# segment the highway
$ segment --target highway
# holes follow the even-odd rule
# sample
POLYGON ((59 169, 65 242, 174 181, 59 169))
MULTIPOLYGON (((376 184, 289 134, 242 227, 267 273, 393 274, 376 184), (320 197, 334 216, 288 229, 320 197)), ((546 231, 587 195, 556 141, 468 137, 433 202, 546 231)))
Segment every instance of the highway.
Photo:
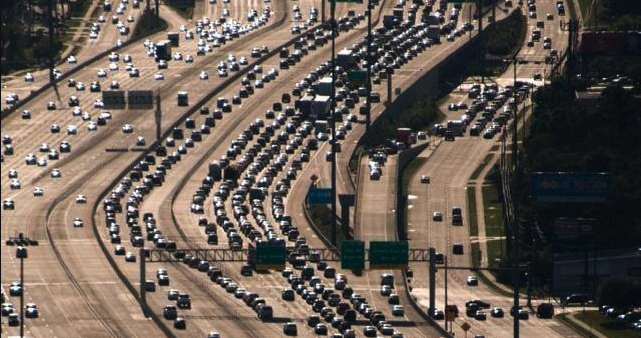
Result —
MULTIPOLYGON (((117 50, 118 60, 105 57, 77 71, 72 77, 88 88, 81 91, 63 81, 34 98, 23 107, 32 114, 27 120, 20 110, 3 119, 2 134, 11 136, 14 154, 3 153, 1 198, 15 200, 15 210, 2 210, 2 239, 22 233, 41 244, 28 247, 30 257, 25 260, 25 301, 37 303, 41 316, 25 321, 29 337, 129 337, 158 336, 203 337, 213 330, 225 337, 282 337, 282 324, 291 321, 298 325, 298 336, 313 337, 318 335, 305 322, 314 311, 298 294, 293 302, 281 300, 281 291, 291 285, 277 271, 241 276, 239 263, 211 263, 248 292, 257 292, 274 310, 273 319, 262 322, 250 307, 202 273, 181 263, 147 263, 146 278, 155 280, 157 268, 166 269, 171 283, 146 294, 151 318, 145 318, 138 299, 139 280, 138 249, 127 231, 121 231, 121 247, 137 256, 135 263, 125 261, 111 242, 102 193, 116 190, 113 183, 128 184, 119 175, 141 154, 133 149, 150 145, 156 136, 152 109, 109 110, 110 116, 106 125, 97 125, 99 115, 107 110, 95 107, 102 94, 88 90, 92 81, 100 81, 103 91, 115 80, 122 90, 152 90, 162 97, 162 131, 167 130, 212 89, 218 92, 204 105, 215 110, 217 97, 231 99, 242 85, 231 70, 227 78, 217 76, 217 65, 229 57, 246 58, 250 64, 258 59, 251 55, 252 48, 266 46, 271 52, 294 37, 290 28, 301 21, 293 19, 293 5, 298 5, 304 21, 313 7, 320 9, 320 1, 233 1, 229 3, 220 0, 214 3, 198 1, 190 22, 162 4, 159 12, 174 32, 180 30, 180 45, 171 52, 180 52, 182 60, 169 60, 167 69, 160 70, 141 40, 117 50), (195 32, 197 18, 216 18, 229 9, 228 20, 244 25, 250 9, 270 15, 264 24, 252 26, 248 31, 203 56, 197 55, 198 36, 185 40, 185 31, 195 32), (190 293, 191 309, 177 311, 187 324, 185 329, 175 329, 173 321, 163 319, 163 306, 174 303, 166 298, 170 288, 190 293), (58 148, 63 141, 70 141, 71 153, 59 152, 59 160, 47 158, 51 148, 58 148), (128 76, 123 59, 128 54, 140 74, 136 77, 128 76), (176 106, 176 98, 179 91, 189 92, 189 107, 176 106), (67 102, 71 96, 78 96, 80 112, 74 112, 67 102), (21 186, 17 190, 10 187, 15 181, 8 171, 15 170, 21 186), (30 154, 44 165, 27 164, 25 158, 30 154), (123 125, 130 124, 134 132, 123 133, 123 125), (72 225, 77 218, 85 223, 80 228, 72 225), (136 145, 139 135, 145 138, 145 145, 136 145), (42 188, 43 196, 35 196, 34 188, 42 188), (78 203, 78 194, 86 196, 86 203, 78 203), (51 132, 53 123, 60 127, 60 132, 51 132), (184 62, 187 55, 193 55, 193 63, 184 62), (52 111, 46 108, 50 101, 57 106, 52 111), (104 79, 96 74, 105 69, 104 79)), ((170 166, 164 165, 164 182, 139 198, 138 213, 152 212, 163 237, 176 242, 178 248, 227 248, 230 244, 222 229, 218 230, 219 244, 209 245, 199 220, 202 215, 214 222, 213 193, 204 199, 204 214, 194 214, 190 209, 192 196, 207 175, 208 163, 228 155, 228 147, 258 118, 273 123, 264 114, 311 71, 330 58, 329 43, 306 54, 290 69, 280 69, 278 54, 260 61, 263 75, 275 68, 278 72, 271 81, 255 86, 255 93, 232 107, 200 141, 195 140, 193 147, 177 140, 176 147, 167 146, 170 154, 185 144, 182 157, 170 166)), ((351 111, 359 121, 351 124, 339 155, 339 193, 358 191, 360 195, 355 233, 360 239, 393 239, 393 205, 390 201, 396 177, 384 175, 380 181, 370 181, 364 169, 355 189, 348 176, 347 161, 364 128, 357 104, 351 111)), ((268 138, 268 145, 277 151, 268 161, 273 166, 286 143, 294 148, 274 176, 264 167, 257 168, 254 181, 273 176, 267 191, 281 188, 288 169, 295 176, 283 199, 284 209, 311 248, 323 248, 326 244, 314 234, 301 210, 311 174, 319 175, 324 186, 329 182, 329 164, 324 160, 329 142, 321 142, 302 169, 293 170, 293 159, 300 156, 302 147, 293 145, 297 136, 285 134, 285 141, 268 138)), ((345 276, 355 292, 364 296, 372 308, 380 310, 404 337, 440 337, 408 303, 398 272, 395 285, 405 309, 404 317, 392 317, 391 306, 379 292, 381 271, 367 271, 361 276, 340 269, 336 261, 327 263, 345 276)), ((442 184, 446 201, 440 202, 417 193, 418 201, 426 200, 445 210, 465 196, 463 189, 470 173, 493 143, 465 138, 440 146, 451 151, 441 155, 446 164, 450 156, 465 163, 443 171, 443 178, 435 171, 437 185, 442 184), (471 148, 465 157, 455 150, 464 143, 471 148)), ((394 87, 406 88, 437 62, 463 45, 467 36, 426 49, 395 72, 394 87)), ((113 27, 103 27, 102 32, 76 55, 81 62, 112 45, 119 37, 113 27)), ((14 245, 2 247, 2 287, 6 294, 9 284, 19 279, 14 245)), ((20 77, 3 83, 3 89, 19 93, 20 97, 46 83, 46 71, 39 71, 27 87, 20 77)), ((341 33, 336 40, 336 51, 362 41, 367 24, 361 19, 355 28, 341 33)), ((269 196, 264 203, 266 221, 275 225, 274 234, 285 236, 274 213, 276 205, 269 196)), ((133 182, 131 189, 121 185, 121 204, 136 196, 142 182, 133 182)), ((345 16, 350 9, 362 14, 365 5, 341 3, 336 8, 337 17, 345 16)), ((252 138, 232 162, 238 164, 250 147, 264 152, 267 148, 252 138)), ((373 20, 392 12, 394 2, 386 0, 374 9, 373 20)), ((359 337, 369 321, 361 313, 352 327, 359 337)), ((284 116, 282 124, 271 125, 278 137, 283 125, 295 122, 293 116, 284 116)), ((411 246, 438 243, 434 238, 418 236, 411 246)), ((222 203, 231 219, 237 205, 229 198, 222 203)), ((126 230, 127 216, 126 212, 115 214, 114 221, 126 230)), ((205 114, 194 113, 191 117, 197 127, 205 123, 205 114)), ((466 232, 457 228, 452 235, 455 240, 467 241, 466 232)), ((331 287, 335 281, 319 272, 321 283, 331 287)), ((149 173, 157 172, 162 156, 155 156, 156 164, 150 164, 149 173)), ((383 110, 383 103, 373 104, 373 119, 383 110)), ((166 39, 166 31, 149 36, 150 41, 166 39)), ((18 332, 2 322, 3 336, 18 332)), ((129 5, 123 17, 140 14, 129 5)), ((385 81, 373 89, 384 96, 385 81)), ((246 217, 254 226, 261 227, 251 213, 246 217)), ((315 135, 299 135, 302 145, 315 135)), ((330 333, 338 332, 329 319, 327 326, 330 333)), ((68 71, 73 65, 59 64, 60 71, 68 71)), ((18 296, 7 297, 18 308, 18 296)), ((394 166, 395 157, 390 157, 386 166, 394 166)), ((245 243, 252 240, 245 234, 241 235, 245 243)), ((212 192, 222 187, 214 183, 212 192)))
MULTIPOLYGON (((470 135, 457 138, 455 142, 440 142, 436 149, 427 149, 418 156, 426 159, 411 180, 409 190, 411 207, 409 211, 408 229, 413 247, 432 247, 448 256, 448 265, 459 266, 471 266, 469 223, 467 219, 467 183, 471 175, 491 149, 498 146, 496 138, 488 140, 470 135), (463 226, 453 226, 451 222, 451 213, 454 206, 462 207, 464 220, 463 226), (464 255, 456 255, 452 253, 452 244, 464 244, 464 255), (443 221, 434 221, 432 213, 437 211, 443 213, 443 221), (430 184, 420 184, 420 178, 423 174, 431 178, 430 184)), ((465 334, 460 327, 464 321, 473 326, 467 334, 481 334, 494 337, 512 337, 512 317, 508 314, 512 304, 512 299, 497 294, 481 282, 475 287, 467 286, 466 278, 474 273, 459 270, 449 270, 448 275, 448 303, 457 305, 462 314, 452 325, 457 336, 465 334), (501 307, 506 313, 505 318, 493 318, 488 314, 486 322, 464 316, 465 302, 474 299, 479 299, 487 301, 493 306, 501 307)), ((521 336, 528 337, 540 335, 548 337, 573 337, 578 335, 557 321, 539 319, 532 315, 529 320, 521 320, 521 336)), ((561 53, 567 46, 567 34, 551 21, 546 21, 543 35, 552 37, 553 47, 561 53)), ((543 73, 548 66, 531 62, 526 65, 517 65, 517 80, 533 82, 532 76, 537 72, 543 73)), ((518 56, 528 60, 544 59, 549 52, 538 43, 533 47, 527 47, 525 43, 518 56)), ((415 279, 413 294, 417 296, 419 303, 427 308, 429 304, 428 284, 426 279, 415 279)), ((444 280, 443 269, 439 269, 437 276, 436 308, 444 310, 444 280)), ((556 13, 553 1, 537 1, 539 20, 545 20, 545 13, 556 13)), ((496 82, 502 87, 513 84, 513 68, 510 67, 496 82)), ((450 95, 451 102, 465 101, 469 105, 471 101, 464 92, 457 91, 450 95)), ((412 267, 418 276, 427 276, 427 266, 423 264, 412 267)), ((536 25, 536 19, 528 19, 528 30, 526 42, 536 25)), ((447 111, 447 107, 443 107, 447 114, 447 119, 458 119, 460 113, 447 111)), ((488 264, 484 259, 480 264, 488 264)), ((483 244, 480 250, 485 251, 483 244)))

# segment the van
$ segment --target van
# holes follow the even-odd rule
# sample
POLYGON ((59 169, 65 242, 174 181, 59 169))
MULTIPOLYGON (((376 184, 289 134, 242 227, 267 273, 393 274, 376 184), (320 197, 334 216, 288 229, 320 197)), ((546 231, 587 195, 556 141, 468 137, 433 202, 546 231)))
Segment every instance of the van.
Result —
POLYGON ((554 315, 554 307, 552 303, 542 303, 537 306, 537 310, 536 315, 539 318, 549 319, 553 317, 554 315))
POLYGON ((464 249, 463 244, 460 244, 456 243, 458 244, 453 244, 452 249, 453 254, 458 255, 463 255, 464 253, 464 249))
POLYGON ((265 305, 266 306, 261 306, 259 309, 258 316, 261 320, 265 321, 266 320, 271 320, 273 317, 273 310, 271 306, 265 305))
POLYGON ((394 283, 394 277, 393 275, 388 273, 385 273, 381 275, 381 280, 380 284, 381 286, 385 285, 388 286, 393 287, 394 283))
POLYGON ((154 280, 149 279, 145 281, 145 291, 148 292, 155 292, 156 290, 156 285, 154 280))

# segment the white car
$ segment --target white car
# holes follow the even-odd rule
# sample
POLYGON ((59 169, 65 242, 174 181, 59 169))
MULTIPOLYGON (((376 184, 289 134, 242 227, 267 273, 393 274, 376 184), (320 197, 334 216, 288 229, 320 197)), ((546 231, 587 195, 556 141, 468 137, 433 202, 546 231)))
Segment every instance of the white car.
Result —
POLYGON ((33 191, 33 195, 36 197, 44 196, 43 195, 45 190, 40 187, 35 187, 33 191))
POLYGON ((130 16, 127 17, 127 22, 134 22, 134 17, 130 15, 130 16))
POLYGON ((82 194, 78 194, 75 199, 76 203, 81 204, 83 204, 87 202, 86 196, 82 194))
POLYGON ((37 166, 41 167, 45 167, 47 164, 47 159, 43 157, 39 159, 37 163, 37 166))
POLYGON ((88 123, 87 129, 90 131, 96 131, 98 129, 98 125, 94 122, 92 121, 88 123))
POLYGON ((228 75, 227 71, 224 69, 219 69, 218 72, 218 76, 221 77, 227 77, 228 75))
POLYGON ((175 52, 173 55, 173 60, 175 61, 179 61, 183 59, 182 54, 179 52, 175 52))
POLYGON ((154 74, 154 79, 157 80, 164 80, 164 74, 159 72, 154 74))
POLYGON ((101 69, 98 70, 97 75, 100 78, 102 78, 107 76, 107 74, 105 70, 101 68, 101 69))
POLYGON ((119 69, 118 64, 114 62, 112 62, 111 64, 110 62, 109 68, 111 71, 115 71, 119 69))
POLYGON ((127 133, 132 133, 134 129, 132 125, 128 123, 127 123, 123 125, 122 129, 123 133, 129 134, 127 133))
POLYGON ((94 108, 103 108, 104 106, 104 102, 103 104, 102 100, 98 99, 96 100, 95 100, 93 104, 94 108))
POLYGON ((25 82, 34 82, 34 76, 30 73, 28 72, 25 76, 24 78, 25 82))
POLYGON ((98 22, 103 23, 106 21, 105 17, 102 15, 100 15, 98 19, 98 22))
POLYGON ((124 45, 124 41, 123 41, 119 39, 118 39, 116 43, 117 48, 118 47, 122 47, 124 45))
POLYGON ((404 316, 404 307, 401 305, 393 305, 392 310, 392 314, 395 316, 404 316))
POLYGON ((71 55, 67 58, 67 62, 70 64, 76 64, 77 62, 77 60, 75 56, 71 55))
POLYGON ((144 137, 142 136, 138 136, 136 139, 136 145, 139 146, 144 146, 146 145, 146 141, 144 137))
POLYGON ((92 31, 91 33, 90 31, 89 38, 91 39, 95 39, 99 36, 98 35, 96 32, 92 31))
POLYGON ((193 56, 189 55, 187 55, 184 60, 187 63, 192 63, 193 61, 193 56))
POLYGON ((19 180, 16 178, 12 178, 10 182, 10 188, 13 189, 19 189, 21 188, 21 184, 19 180))
POLYGON ((82 119, 83 121, 87 121, 91 120, 91 114, 90 114, 86 112, 82 114, 82 119))
POLYGON ((73 125, 69 125, 66 130, 68 135, 76 135, 77 133, 77 126, 73 125))
POLYGON ((125 54, 123 58, 123 62, 129 63, 132 62, 132 58, 131 55, 127 54, 125 54))
POLYGON ((83 223, 82 219, 78 218, 75 218, 73 222, 73 227, 77 228, 79 227, 83 227, 84 223, 83 223))
POLYGON ((58 169, 53 169, 51 173, 51 177, 54 178, 60 178, 61 176, 61 171, 58 169))
POLYGON ((108 56, 109 61, 114 62, 120 61, 119 60, 119 55, 117 53, 113 52, 111 52, 108 56))
POLYGON ((204 70, 200 72, 199 76, 200 80, 208 80, 209 78, 208 74, 204 70))

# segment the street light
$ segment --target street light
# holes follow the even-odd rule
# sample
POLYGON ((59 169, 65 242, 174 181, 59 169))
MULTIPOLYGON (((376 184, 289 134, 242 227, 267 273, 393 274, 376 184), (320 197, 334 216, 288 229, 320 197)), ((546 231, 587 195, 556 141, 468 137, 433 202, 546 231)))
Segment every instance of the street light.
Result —
MULTIPOLYGON (((20 260, 20 282, 21 286, 20 301, 20 337, 24 337, 24 295, 25 291, 24 274, 24 259, 28 258, 28 252, 26 247, 22 246, 18 246, 16 249, 16 258, 20 260)), ((22 238, 22 232, 18 237, 22 238)))

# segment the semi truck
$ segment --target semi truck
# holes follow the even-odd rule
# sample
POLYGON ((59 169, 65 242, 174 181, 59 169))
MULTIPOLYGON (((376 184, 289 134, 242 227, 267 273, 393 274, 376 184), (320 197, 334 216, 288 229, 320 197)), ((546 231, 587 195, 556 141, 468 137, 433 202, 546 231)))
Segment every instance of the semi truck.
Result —
POLYGON ((393 15, 385 15, 383 18, 383 23, 385 28, 390 29, 394 27, 398 24, 398 19, 393 15))
POLYGON ((315 97, 307 95, 300 99, 295 101, 295 108, 299 109, 299 110, 305 119, 306 118, 312 113, 312 103, 315 97))
POLYGON ((317 95, 312 102, 312 109, 311 113, 315 115, 318 118, 325 118, 329 114, 331 107, 331 100, 329 96, 323 95, 317 95))
POLYGON ((156 61, 162 60, 169 61, 171 58, 171 51, 172 47, 171 42, 170 40, 163 40, 161 41, 156 43, 155 46, 155 55, 156 61))
POLYGON ((451 131, 454 136, 461 136, 464 134, 465 130, 465 126, 462 120, 449 120, 447 124, 447 128, 451 131))
POLYGON ((410 128, 397 128, 396 133, 396 140, 403 143, 407 146, 411 145, 410 144, 411 130, 410 128))
POLYGON ((336 58, 337 65, 344 68, 344 69, 348 69, 352 68, 356 65, 356 61, 353 54, 351 50, 346 49, 342 49, 337 55, 337 60, 336 58))
POLYGON ((332 78, 330 77, 322 77, 318 82, 314 84, 314 88, 317 95, 320 95, 327 96, 331 95, 332 85, 332 78))
POLYGON ((167 36, 168 41, 170 41, 172 47, 179 47, 179 33, 175 32, 169 32, 168 31, 167 36))
POLYGON ((436 25, 430 25, 428 28, 427 34, 428 38, 432 40, 435 43, 440 43, 440 27, 436 25))

